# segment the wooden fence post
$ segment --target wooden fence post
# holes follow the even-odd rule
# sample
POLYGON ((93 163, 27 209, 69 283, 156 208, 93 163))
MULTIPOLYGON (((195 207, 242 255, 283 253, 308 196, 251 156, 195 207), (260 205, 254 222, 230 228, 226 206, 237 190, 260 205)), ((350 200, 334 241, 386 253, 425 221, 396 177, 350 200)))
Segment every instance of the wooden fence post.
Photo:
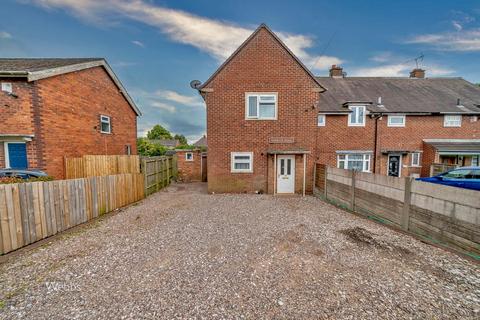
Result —
POLYGON ((413 178, 411 177, 408 177, 404 178, 405 183, 404 194, 403 208, 402 215, 402 228, 407 231, 409 230, 410 209, 411 201, 411 187, 413 178))
POLYGON ((144 183, 145 195, 148 195, 148 175, 147 166, 147 162, 146 158, 142 158, 141 172, 143 173, 144 177, 144 183))
POLYGON ((354 211, 355 211, 355 174, 356 176, 355 170, 352 169, 351 172, 351 186, 350 190, 351 200, 351 210, 354 211))
POLYGON ((159 173, 159 169, 158 160, 156 159, 154 163, 155 165, 155 187, 156 191, 159 191, 160 189, 160 184, 159 173))

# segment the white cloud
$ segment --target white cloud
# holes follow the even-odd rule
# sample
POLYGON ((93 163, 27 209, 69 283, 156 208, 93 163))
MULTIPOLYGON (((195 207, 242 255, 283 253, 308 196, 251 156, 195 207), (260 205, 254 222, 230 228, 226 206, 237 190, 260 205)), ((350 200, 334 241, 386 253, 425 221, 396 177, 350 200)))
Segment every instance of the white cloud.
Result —
POLYGON ((5 31, 0 31, 0 39, 11 39, 12 37, 13 36, 9 33, 5 31))
POLYGON ((143 42, 137 40, 133 40, 132 42, 131 40, 131 43, 137 46, 144 48, 145 46, 143 42))
POLYGON ((457 31, 461 31, 463 28, 462 24, 460 22, 456 21, 452 21, 452 25, 457 31))
POLYGON ((472 29, 457 29, 457 32, 447 32, 435 34, 430 34, 418 35, 407 41, 407 43, 414 44, 422 44, 431 46, 436 49, 442 51, 452 51, 469 52, 480 51, 480 28, 472 29))
POLYGON ((175 113, 176 111, 176 107, 172 105, 162 102, 156 101, 154 101, 150 103, 150 105, 156 108, 167 111, 171 113, 175 113))
MULTIPOLYGON (((254 29, 239 26, 232 23, 203 17, 191 14, 187 12, 161 7, 144 0, 129 1, 125 0, 106 0, 102 1, 92 0, 30 0, 29 2, 47 9, 53 9, 58 8, 66 10, 76 16, 88 21, 105 23, 106 18, 114 19, 119 16, 141 22, 157 28, 174 41, 193 46, 215 57, 220 61, 224 60, 252 33, 254 29)), ((300 59, 309 67, 315 70, 326 70, 330 64, 338 64, 342 62, 339 58, 326 56, 318 56, 310 54, 305 50, 313 47, 314 42, 312 37, 304 35, 296 35, 280 32, 279 36, 300 59)))
POLYGON ((372 56, 370 59, 372 61, 380 63, 384 63, 392 61, 394 58, 393 54, 391 52, 387 51, 388 52, 380 52, 372 56))
POLYGON ((170 90, 157 90, 155 93, 158 97, 171 101, 182 104, 188 106, 205 106, 205 104, 201 99, 199 96, 190 96, 179 94, 178 92, 170 90))

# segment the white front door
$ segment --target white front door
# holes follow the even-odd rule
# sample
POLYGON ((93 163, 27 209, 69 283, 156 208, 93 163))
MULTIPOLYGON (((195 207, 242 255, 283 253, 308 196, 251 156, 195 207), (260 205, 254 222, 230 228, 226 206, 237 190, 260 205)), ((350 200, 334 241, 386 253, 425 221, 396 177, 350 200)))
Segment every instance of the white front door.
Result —
POLYGON ((278 156, 277 161, 277 193, 294 193, 295 189, 295 156, 287 156, 281 155, 283 156, 278 156))

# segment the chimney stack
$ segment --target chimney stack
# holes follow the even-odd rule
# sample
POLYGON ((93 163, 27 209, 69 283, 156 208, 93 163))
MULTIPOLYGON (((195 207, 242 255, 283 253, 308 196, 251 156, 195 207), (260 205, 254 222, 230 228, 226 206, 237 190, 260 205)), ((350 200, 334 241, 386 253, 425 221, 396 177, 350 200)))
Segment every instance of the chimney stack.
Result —
POLYGON ((425 71, 424 69, 416 68, 410 72, 410 78, 425 78, 425 71))
POLYGON ((339 66, 335 65, 332 65, 331 70, 330 68, 329 73, 330 77, 335 78, 340 78, 344 77, 343 68, 339 66))

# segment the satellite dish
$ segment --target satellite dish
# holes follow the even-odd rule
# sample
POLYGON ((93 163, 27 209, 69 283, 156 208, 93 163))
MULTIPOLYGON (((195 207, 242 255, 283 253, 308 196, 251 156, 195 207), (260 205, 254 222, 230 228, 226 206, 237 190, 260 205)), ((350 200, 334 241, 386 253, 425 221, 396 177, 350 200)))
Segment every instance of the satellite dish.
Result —
POLYGON ((200 87, 201 83, 201 81, 197 80, 193 80, 190 82, 190 86, 194 89, 198 89, 200 87))

